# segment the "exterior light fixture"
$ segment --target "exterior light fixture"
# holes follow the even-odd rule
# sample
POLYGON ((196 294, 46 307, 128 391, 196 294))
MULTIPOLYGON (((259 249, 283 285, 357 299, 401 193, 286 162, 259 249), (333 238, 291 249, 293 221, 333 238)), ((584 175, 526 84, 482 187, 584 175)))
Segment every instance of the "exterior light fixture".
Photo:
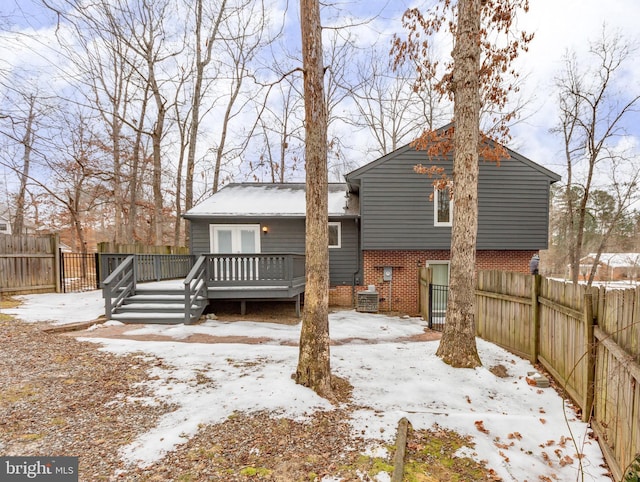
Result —
POLYGON ((262 231, 264 235, 268 234, 268 228, 267 226, 263 226, 262 229, 262 231))

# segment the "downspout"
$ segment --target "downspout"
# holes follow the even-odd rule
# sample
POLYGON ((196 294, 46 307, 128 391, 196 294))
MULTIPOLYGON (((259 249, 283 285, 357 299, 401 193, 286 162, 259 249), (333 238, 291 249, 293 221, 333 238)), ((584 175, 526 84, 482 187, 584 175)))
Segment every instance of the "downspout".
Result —
POLYGON ((357 228, 357 262, 356 271, 353 272, 352 277, 352 307, 356 307, 356 278, 361 268, 361 234, 359 224, 359 217, 353 218, 357 228))

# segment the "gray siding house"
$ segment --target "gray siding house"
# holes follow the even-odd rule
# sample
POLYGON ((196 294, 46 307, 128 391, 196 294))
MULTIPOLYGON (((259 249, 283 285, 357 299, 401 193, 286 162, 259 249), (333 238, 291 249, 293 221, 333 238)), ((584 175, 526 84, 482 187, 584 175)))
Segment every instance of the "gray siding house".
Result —
MULTIPOLYGON (((392 310, 412 314, 418 314, 418 266, 432 266, 435 283, 448 284, 452 214, 455 204, 445 192, 434 191, 433 180, 414 171, 414 165, 434 163, 452 175, 452 156, 446 156, 430 161, 424 152, 407 145, 345 175, 345 182, 329 185, 330 273, 330 302, 335 305, 353 305, 356 292, 374 284, 380 296, 380 310, 392 310)), ((499 163, 481 160, 478 191, 479 205, 477 250, 477 268, 528 272, 528 262, 533 254, 548 247, 549 202, 550 185, 559 180, 560 176, 507 148, 508 157, 499 163)), ((304 224, 306 208, 303 184, 247 184, 229 184, 183 216, 191 221, 191 251, 195 254, 227 252, 293 253, 304 254, 304 224)))
MULTIPOLYGON (((187 212, 184 217, 190 220, 190 251, 196 255, 211 253, 289 253, 305 255, 305 220, 306 212, 305 185, 301 183, 269 184, 258 183, 228 184, 212 197, 187 212)), ((348 195, 345 184, 329 184, 329 197, 328 201, 330 238, 329 254, 330 260, 330 284, 354 286, 354 278, 359 268, 358 251, 359 233, 358 228, 359 212, 357 196, 348 195)))

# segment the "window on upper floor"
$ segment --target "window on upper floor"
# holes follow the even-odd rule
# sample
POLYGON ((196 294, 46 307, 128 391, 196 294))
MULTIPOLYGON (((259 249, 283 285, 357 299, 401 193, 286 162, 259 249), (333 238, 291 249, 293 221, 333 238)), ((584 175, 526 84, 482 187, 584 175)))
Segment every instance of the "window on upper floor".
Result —
POLYGON ((0 223, 0 231, 7 231, 8 229, 8 225, 5 223, 0 223))
POLYGON ((328 227, 329 248, 341 248, 341 222, 329 222, 328 227))
POLYGON ((453 218, 453 202, 450 195, 450 191, 449 187, 444 189, 434 189, 434 226, 451 226, 453 218))

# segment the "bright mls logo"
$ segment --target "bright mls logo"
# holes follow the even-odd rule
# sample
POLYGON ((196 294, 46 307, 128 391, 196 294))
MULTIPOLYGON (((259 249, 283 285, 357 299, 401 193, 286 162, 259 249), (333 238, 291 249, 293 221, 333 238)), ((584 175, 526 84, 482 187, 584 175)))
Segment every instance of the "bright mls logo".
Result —
POLYGON ((78 457, 0 457, 0 481, 5 482, 31 481, 54 482, 78 482, 78 457))

